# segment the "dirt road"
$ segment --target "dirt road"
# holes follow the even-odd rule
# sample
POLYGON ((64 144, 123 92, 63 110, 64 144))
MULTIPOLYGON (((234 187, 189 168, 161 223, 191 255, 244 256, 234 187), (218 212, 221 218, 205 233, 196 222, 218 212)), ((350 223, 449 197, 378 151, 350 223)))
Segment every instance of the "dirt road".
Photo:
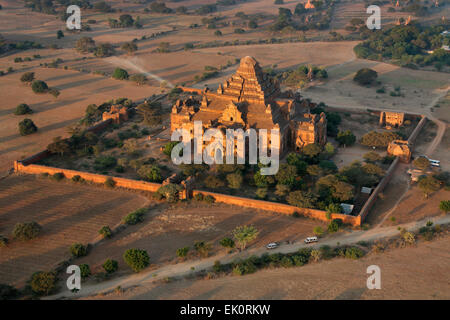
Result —
MULTIPOLYGON (((88 285, 84 285, 78 293, 73 293, 67 290, 55 295, 44 298, 49 299, 80 298, 98 294, 102 292, 107 292, 112 290, 119 286, 124 289, 135 286, 141 285, 169 277, 175 277, 184 276, 196 271, 208 269, 212 267, 215 261, 219 260, 223 263, 228 263, 239 258, 246 258, 252 255, 261 255, 268 250, 264 248, 256 248, 244 252, 227 255, 218 255, 205 259, 164 266, 156 270, 146 271, 137 274, 126 276, 96 284, 88 285)), ((307 245, 311 248, 319 247, 324 245, 335 246, 338 242, 342 245, 348 245, 355 244, 360 241, 372 241, 395 236, 399 234, 398 227, 404 228, 408 230, 416 230, 424 225, 426 221, 418 221, 398 226, 373 229, 366 231, 354 231, 347 234, 338 234, 329 238, 325 239, 314 245, 307 245)), ((271 251, 271 253, 288 253, 296 251, 307 246, 302 242, 298 243, 283 245, 271 251)), ((450 215, 447 215, 429 219, 436 224, 443 224, 450 223, 450 215)))

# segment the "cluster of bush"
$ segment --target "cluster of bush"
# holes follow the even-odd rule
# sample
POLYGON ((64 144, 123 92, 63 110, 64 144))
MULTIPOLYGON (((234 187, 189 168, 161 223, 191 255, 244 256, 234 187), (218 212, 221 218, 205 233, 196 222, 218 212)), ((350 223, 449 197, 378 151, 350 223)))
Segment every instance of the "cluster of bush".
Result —
POLYGON ((392 59, 400 62, 403 66, 412 67, 434 65, 437 70, 441 70, 444 66, 450 66, 450 53, 441 47, 444 45, 450 45, 449 38, 441 33, 449 28, 447 25, 428 26, 422 26, 414 22, 413 24, 405 26, 396 26, 390 29, 382 29, 368 33, 367 39, 363 42, 354 47, 354 51, 359 58, 382 61, 392 59), (433 50, 433 53, 426 53, 433 50))

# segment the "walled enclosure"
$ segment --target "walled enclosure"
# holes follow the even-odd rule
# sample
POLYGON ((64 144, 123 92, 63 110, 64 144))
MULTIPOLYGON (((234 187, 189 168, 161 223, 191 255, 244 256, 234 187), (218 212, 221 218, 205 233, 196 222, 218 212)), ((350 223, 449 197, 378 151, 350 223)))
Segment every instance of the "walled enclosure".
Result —
MULTIPOLYGON (((14 161, 14 171, 30 174, 40 174, 45 173, 50 174, 63 173, 65 177, 70 179, 74 176, 79 176, 84 179, 91 182, 103 184, 108 178, 112 178, 116 182, 116 186, 133 190, 141 190, 151 192, 155 192, 164 184, 153 183, 142 181, 89 173, 85 172, 38 165, 34 163, 49 156, 50 152, 47 149, 23 160, 14 161)), ((239 197, 193 189, 195 184, 192 180, 187 183, 184 180, 180 185, 184 188, 180 193, 180 199, 186 199, 197 194, 210 195, 218 202, 280 213, 288 215, 298 213, 307 217, 324 221, 329 221, 326 216, 326 211, 305 208, 301 208, 285 204, 239 197)), ((391 179, 399 161, 397 156, 390 166, 385 175, 364 205, 358 216, 332 213, 331 219, 341 219, 345 223, 354 226, 360 226, 363 222, 380 194, 391 179)), ((427 119, 423 114, 418 124, 411 134, 407 143, 413 146, 414 142, 427 119)), ((107 119, 87 129, 87 131, 98 133, 102 131, 112 123, 112 119, 107 119)))

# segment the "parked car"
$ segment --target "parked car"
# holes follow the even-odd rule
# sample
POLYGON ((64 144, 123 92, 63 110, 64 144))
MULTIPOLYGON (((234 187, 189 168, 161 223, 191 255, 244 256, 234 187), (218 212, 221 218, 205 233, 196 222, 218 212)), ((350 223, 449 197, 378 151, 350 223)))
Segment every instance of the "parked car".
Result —
POLYGON ((318 240, 319 239, 315 236, 313 237, 307 237, 304 241, 306 244, 313 243, 313 242, 317 242, 318 240))
POLYGON ((267 245, 266 246, 267 249, 274 249, 278 247, 278 243, 274 242, 272 243, 270 243, 267 245))

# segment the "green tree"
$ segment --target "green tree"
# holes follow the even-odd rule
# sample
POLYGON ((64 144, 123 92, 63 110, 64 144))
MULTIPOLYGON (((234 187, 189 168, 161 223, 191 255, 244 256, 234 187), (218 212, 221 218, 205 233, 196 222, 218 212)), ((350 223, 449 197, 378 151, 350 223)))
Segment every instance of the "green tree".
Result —
POLYGON ((99 234, 103 236, 103 238, 110 238, 112 235, 112 231, 109 226, 104 226, 99 230, 99 234))
POLYGON ((147 267, 150 263, 150 258, 147 252, 148 251, 132 248, 134 249, 130 249, 126 250, 123 256, 124 261, 134 270, 132 271, 138 272, 142 270, 147 267))
POLYGON ((32 89, 34 93, 44 93, 48 91, 48 86, 44 81, 38 80, 34 80, 32 83, 32 89))
POLYGON ((283 185, 293 186, 295 182, 297 175, 297 170, 296 166, 287 164, 282 164, 279 169, 278 173, 274 176, 279 184, 285 184, 283 185))
POLYGON ((381 161, 382 157, 377 153, 373 151, 371 151, 367 153, 362 157, 368 162, 372 162, 381 161))
POLYGON ((81 264, 80 266, 79 264, 81 277, 84 278, 82 279, 89 277, 91 275, 91 271, 89 265, 87 264, 81 264))
POLYGON ((21 82, 29 84, 32 83, 35 79, 35 73, 33 72, 27 72, 23 74, 22 75, 20 79, 21 82))
POLYGON ((359 83, 361 85, 368 85, 375 81, 378 76, 377 72, 371 69, 367 68, 365 68, 358 70, 358 71, 354 77, 354 81, 359 83))
POLYGON ((328 228, 328 232, 333 233, 338 231, 342 225, 342 220, 340 219, 334 219, 329 223, 328 228))
POLYGON ((32 275, 30 283, 30 286, 33 292, 34 293, 40 295, 49 295, 55 289, 57 278, 56 279, 56 274, 53 272, 46 272, 38 271, 32 275))
POLYGON ((310 192, 306 192, 298 190, 299 191, 296 191, 290 192, 286 199, 289 204, 295 206, 302 208, 314 208, 317 200, 317 196, 314 194, 310 192))
POLYGON ((95 48, 95 42, 92 38, 88 37, 81 37, 76 43, 76 49, 81 52, 84 53, 92 52, 95 48))
POLYGON ((445 213, 446 213, 450 212, 450 200, 445 200, 441 201, 439 205, 439 209, 445 213))
POLYGON ((129 54, 132 54, 138 50, 138 49, 137 45, 133 42, 128 42, 124 44, 123 44, 121 48, 129 54))
POLYGON ((137 172, 140 177, 147 181, 154 182, 161 182, 162 180, 161 170, 158 166, 154 165, 142 165, 137 172))
POLYGON ((112 77, 115 79, 120 80, 127 80, 129 77, 129 75, 127 71, 123 69, 119 68, 116 68, 113 73, 112 77))
POLYGON ((349 146, 353 145, 356 141, 356 136, 349 130, 345 130, 347 131, 339 131, 336 139, 339 143, 340 145, 349 146))
POLYGON ((232 232, 232 234, 238 245, 240 249, 241 250, 245 250, 247 244, 256 239, 259 233, 259 232, 254 226, 250 225, 250 226, 245 225, 243 226, 239 226, 235 228, 232 232))
POLYGON ((228 186, 233 189, 240 189, 243 182, 243 177, 241 173, 235 172, 237 173, 231 173, 226 176, 226 178, 228 182, 228 186))
POLYGON ((13 230, 13 234, 14 238, 23 241, 31 240, 36 238, 37 237, 38 237, 42 230, 42 227, 37 223, 33 221, 32 222, 18 223, 15 226, 13 230))
POLYGON ((227 237, 225 238, 224 238, 219 242, 221 246, 223 246, 225 248, 233 249, 235 247, 235 243, 234 240, 228 237, 227 237))
POLYGON ((64 156, 64 154, 67 154, 71 152, 71 147, 69 142, 65 139, 61 139, 61 137, 55 137, 52 143, 47 146, 47 150, 51 152, 51 153, 60 154, 60 156, 64 156))
POLYGON ((414 166, 424 171, 429 168, 430 164, 429 160, 427 158, 423 157, 417 157, 413 162, 414 166))
POLYGON ((32 114, 33 112, 33 111, 28 105, 23 103, 24 104, 19 104, 16 108, 14 113, 15 115, 19 115, 32 114))
POLYGON ((302 152, 304 155, 310 158, 314 158, 318 156, 319 155, 321 151, 321 147, 316 144, 309 144, 304 147, 303 146, 302 152))
POLYGON ((87 246, 84 245, 80 243, 76 243, 72 244, 69 250, 73 257, 75 258, 82 257, 87 255, 87 246))
POLYGON ((198 241, 194 243, 194 248, 200 256, 205 258, 208 257, 210 250, 211 252, 212 246, 212 245, 203 241, 198 241))
POLYGON ((109 274, 111 274, 117 271, 118 269, 118 262, 115 260, 109 259, 108 258, 102 266, 105 271, 109 274))
POLYGON ((426 176, 420 179, 419 180, 418 185, 424 194, 425 198, 428 198, 429 195, 434 192, 440 189, 440 183, 438 180, 431 176, 426 176))
POLYGON ((177 257, 185 259, 190 249, 189 247, 182 247, 184 248, 180 248, 176 250, 176 253, 177 257))
POLYGON ((315 227, 314 227, 313 231, 316 236, 321 237, 319 236, 323 235, 324 232, 322 228, 323 227, 317 226, 315 227))

